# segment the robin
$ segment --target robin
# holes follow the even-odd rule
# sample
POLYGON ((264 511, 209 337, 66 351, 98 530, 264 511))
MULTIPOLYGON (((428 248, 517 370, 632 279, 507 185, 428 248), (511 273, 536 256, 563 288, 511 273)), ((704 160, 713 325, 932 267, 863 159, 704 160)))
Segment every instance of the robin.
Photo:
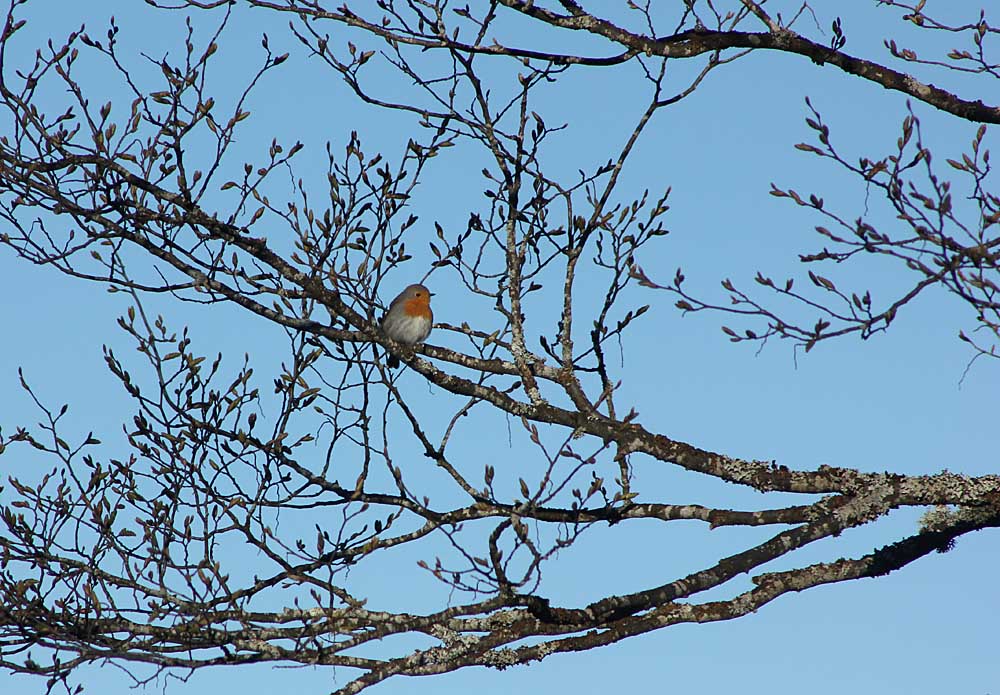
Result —
MULTIPOLYGON (((409 345, 421 343, 428 337, 433 325, 433 316, 430 306, 431 293, 423 284, 411 284, 402 291, 391 303, 381 322, 381 327, 385 335, 395 341, 409 345)), ((386 361, 387 367, 394 368, 399 366, 399 360, 394 354, 388 354, 386 361)))

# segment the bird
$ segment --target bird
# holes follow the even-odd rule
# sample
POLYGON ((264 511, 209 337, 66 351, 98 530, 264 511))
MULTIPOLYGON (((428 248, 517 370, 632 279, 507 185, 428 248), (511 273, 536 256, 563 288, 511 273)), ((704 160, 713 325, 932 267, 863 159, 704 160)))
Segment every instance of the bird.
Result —
MULTIPOLYGON (((430 299, 433 295, 423 284, 411 284, 393 299, 381 321, 381 329, 387 337, 397 342, 412 345, 424 342, 432 330, 433 314, 430 305, 430 299)), ((390 353, 385 361, 389 368, 399 367, 399 358, 390 353)))

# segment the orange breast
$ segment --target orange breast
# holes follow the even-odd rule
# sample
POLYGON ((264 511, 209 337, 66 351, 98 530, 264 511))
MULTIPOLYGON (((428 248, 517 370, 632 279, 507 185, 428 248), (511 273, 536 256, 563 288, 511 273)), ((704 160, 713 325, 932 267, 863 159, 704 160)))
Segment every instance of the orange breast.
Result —
POLYGON ((429 297, 423 296, 409 299, 404 302, 403 308, 406 315, 413 317, 431 318, 431 313, 429 303, 429 297))

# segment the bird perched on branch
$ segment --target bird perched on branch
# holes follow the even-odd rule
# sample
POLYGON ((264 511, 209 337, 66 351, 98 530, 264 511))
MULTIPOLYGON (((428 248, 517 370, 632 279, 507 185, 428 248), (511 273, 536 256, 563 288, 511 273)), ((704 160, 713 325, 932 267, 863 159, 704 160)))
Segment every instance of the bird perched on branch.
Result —
MULTIPOLYGON (((395 341, 409 345, 419 344, 425 341, 431 331, 433 323, 433 316, 430 306, 431 293, 423 284, 411 284, 402 291, 391 303, 381 322, 381 327, 385 335, 395 341)), ((386 360, 387 367, 394 368, 400 365, 399 359, 394 354, 389 354, 386 360)))

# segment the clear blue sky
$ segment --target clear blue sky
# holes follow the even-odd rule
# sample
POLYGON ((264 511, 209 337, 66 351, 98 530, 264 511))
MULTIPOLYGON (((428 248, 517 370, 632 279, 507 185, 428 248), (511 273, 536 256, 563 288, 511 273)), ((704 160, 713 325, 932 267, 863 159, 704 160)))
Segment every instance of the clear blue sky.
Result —
MULTIPOLYGON (((709 449, 805 469, 828 463, 870 471, 996 473, 998 468, 1000 365, 981 359, 961 380, 971 354, 955 335, 972 324, 971 310, 943 295, 928 296, 899 317, 889 333, 866 342, 849 338, 794 357, 790 344, 774 342, 761 351, 729 344, 719 329, 723 316, 679 316, 669 297, 635 287, 628 299, 655 305, 626 342, 621 403, 634 403, 646 427, 709 449)), ((673 627, 590 653, 563 655, 503 672, 473 669, 431 678, 392 680, 369 691, 382 694, 571 691, 589 695, 611 691, 783 693, 996 694, 1000 689, 1000 663, 996 650, 998 536, 994 530, 963 537, 951 553, 930 556, 886 578, 834 585, 780 598, 751 617, 722 623, 673 627)), ((717 72, 693 97, 661 113, 639 146, 624 190, 673 188, 668 237, 641 261, 649 276, 667 282, 682 263, 692 285, 723 296, 716 282, 727 275, 748 287, 757 268, 776 277, 806 272, 794 264, 797 253, 820 246, 811 230, 818 220, 767 193, 771 184, 819 193, 851 217, 864 209, 864 192, 792 145, 810 138, 803 98, 809 95, 846 151, 858 154, 888 153, 906 111, 903 97, 794 56, 758 55, 717 72)), ((131 410, 115 379, 102 368, 101 344, 130 350, 114 321, 127 305, 123 296, 28 265, 0 249, 0 282, 6 331, 0 350, 0 423, 5 428, 34 417, 17 386, 17 366, 49 402, 69 402, 77 431, 95 430, 112 443, 131 410)), ((272 140, 307 143, 296 174, 323 179, 325 141, 340 150, 351 130, 358 130, 370 151, 401 152, 408 138, 408 119, 364 107, 288 35, 285 19, 242 11, 223 37, 213 79, 220 104, 260 56, 260 33, 267 29, 274 52, 293 52, 283 69, 266 77, 249 106, 254 115, 240 134, 236 155, 252 161, 272 140)), ((547 567, 546 592, 557 603, 576 606, 606 594, 635 590, 682 576, 760 536, 753 529, 706 529, 692 525, 639 524, 624 540, 618 528, 598 528, 547 567)), ((634 67, 572 73, 537 106, 549 123, 570 122, 548 154, 551 167, 568 172, 608 159, 642 105, 634 67)), ((25 63, 45 36, 61 37, 84 22, 99 37, 114 13, 125 52, 177 53, 183 33, 182 15, 157 13, 135 1, 34 4, 21 44, 25 63)), ((152 305, 175 325, 187 322, 204 352, 223 351, 235 364, 248 350, 262 375, 283 359, 281 333, 230 310, 193 308, 156 300, 152 305)), ((455 228, 481 205, 481 154, 466 149, 431 171, 412 203, 420 232, 430 237, 434 220, 455 228)), ((166 690, 177 695, 212 693, 326 692, 348 682, 346 671, 264 666, 202 671, 166 690)), ((757 493, 679 474, 649 460, 636 462, 637 488, 647 499, 738 508, 777 504, 757 493)), ((413 556, 350 575, 355 592, 397 608, 411 601, 428 608, 448 599, 414 564, 413 556)), ((841 14, 850 52, 885 60, 886 27, 917 49, 927 40, 870 3, 852 3, 841 14)), ((915 530, 919 510, 908 510, 792 557, 798 564, 863 554, 915 530)), ((495 417, 464 433, 455 453, 466 455, 470 472, 491 461, 498 469, 521 464, 517 440, 509 448, 505 423, 495 417)), ((977 127, 913 104, 939 159, 961 154, 977 127)), ((431 277, 438 321, 493 321, 442 272, 431 277)), ((91 693, 130 693, 128 679, 116 668, 97 665, 76 674, 91 693)), ((864 278, 844 268, 834 277, 887 290, 901 280, 898 267, 866 265, 864 278)), ((114 100, 123 94, 98 61, 82 64, 81 79, 114 100)), ((958 85, 963 96, 996 103, 996 90, 975 93, 973 82, 936 77, 941 85, 958 85)), ((4 693, 42 693, 45 682, 20 677, 4 682, 4 693)), ((403 384, 429 411, 440 406, 411 374, 403 384)), ((395 290, 420 277, 425 268, 414 266, 414 275, 393 277, 395 290)), ((955 2, 953 6, 973 20, 981 3, 955 2)), ((19 463, 9 455, 0 460, 0 472, 5 478, 19 463)), ((385 81, 387 94, 401 83, 385 81)))

